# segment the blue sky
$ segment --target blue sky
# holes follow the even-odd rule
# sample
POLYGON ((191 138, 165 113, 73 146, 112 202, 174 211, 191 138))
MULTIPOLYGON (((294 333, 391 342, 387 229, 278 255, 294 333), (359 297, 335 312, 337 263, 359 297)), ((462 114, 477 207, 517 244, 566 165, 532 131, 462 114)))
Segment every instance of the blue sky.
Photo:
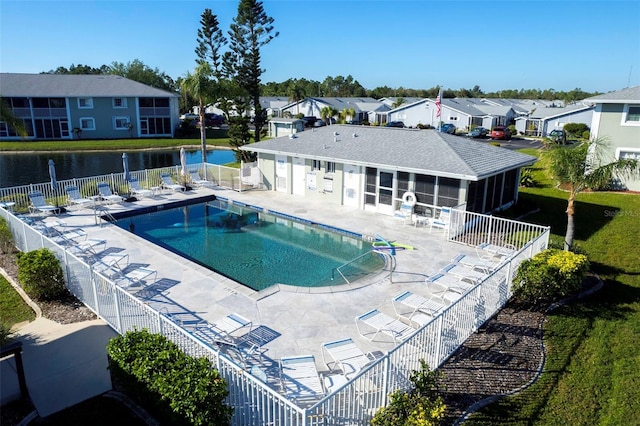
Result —
MULTIPOLYGON (((264 0, 264 7, 280 36, 263 48, 263 82, 300 78, 322 81, 328 76, 351 75, 367 89, 383 86, 425 89, 439 85, 453 89, 479 87, 486 92, 507 89, 551 89, 562 91, 578 88, 591 92, 606 92, 640 84, 640 3, 636 0, 614 1, 542 1, 364 0, 321 1, 305 0, 264 0)), ((175 79, 194 69, 196 37, 200 16, 205 8, 211 8, 218 17, 225 34, 237 10, 238 1, 217 0, 61 1, 0 0, 0 72, 36 73, 74 64, 82 64, 94 67, 138 59, 151 68, 157 68, 175 79)))

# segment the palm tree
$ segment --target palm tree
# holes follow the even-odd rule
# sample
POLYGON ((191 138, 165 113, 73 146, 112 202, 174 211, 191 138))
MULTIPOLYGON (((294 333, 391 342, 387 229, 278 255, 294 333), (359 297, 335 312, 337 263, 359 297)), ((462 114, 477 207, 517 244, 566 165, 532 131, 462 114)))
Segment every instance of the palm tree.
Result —
POLYGON ((548 151, 547 155, 550 161, 550 169, 553 176, 561 185, 566 186, 569 193, 567 208, 567 226, 564 244, 564 250, 571 250, 573 245, 575 229, 574 219, 575 213, 575 199, 578 193, 587 188, 594 189, 604 188, 614 176, 624 178, 640 174, 637 160, 625 159, 607 161, 604 155, 606 146, 606 142, 602 138, 591 141, 584 142, 574 148, 563 145, 558 145, 548 151))
POLYGON ((329 125, 332 124, 331 120, 334 116, 338 114, 338 111, 333 107, 329 106, 325 106, 320 111, 322 119, 329 125))
POLYGON ((341 111, 340 114, 342 124, 344 124, 348 121, 353 120, 353 119, 355 115, 355 111, 353 107, 349 107, 351 108, 346 108, 341 111))
POLYGON ((304 98, 306 94, 304 89, 296 79, 288 88, 289 100, 297 103, 297 113, 299 114, 300 105, 300 101, 304 98))
POLYGON ((211 77, 213 72, 211 67, 208 62, 201 62, 196 67, 193 74, 189 73, 184 78, 181 83, 181 88, 184 93, 197 100, 199 111, 201 141, 202 159, 203 163, 206 163, 206 138, 205 107, 214 100, 214 83, 211 77))

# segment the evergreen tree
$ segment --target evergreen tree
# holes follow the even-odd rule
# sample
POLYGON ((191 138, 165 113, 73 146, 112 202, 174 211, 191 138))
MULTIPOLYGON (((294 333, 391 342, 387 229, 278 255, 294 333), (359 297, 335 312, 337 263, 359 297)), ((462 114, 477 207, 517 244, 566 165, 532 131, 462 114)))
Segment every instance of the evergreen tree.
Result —
POLYGON ((261 1, 255 0, 240 0, 238 7, 238 13, 230 27, 229 35, 231 51, 224 55, 223 61, 227 71, 237 82, 238 86, 245 90, 248 100, 247 106, 253 110, 255 131, 254 136, 255 142, 259 141, 266 118, 260 103, 261 89, 261 76, 263 71, 260 66, 261 60, 261 48, 280 34, 274 31, 273 23, 274 19, 266 15, 261 1))

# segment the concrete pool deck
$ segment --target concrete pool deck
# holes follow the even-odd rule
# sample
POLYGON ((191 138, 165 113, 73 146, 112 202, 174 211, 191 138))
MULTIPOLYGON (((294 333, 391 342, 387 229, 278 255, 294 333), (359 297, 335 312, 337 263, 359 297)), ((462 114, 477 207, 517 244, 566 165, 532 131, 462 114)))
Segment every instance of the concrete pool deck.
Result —
POLYGON ((412 246, 415 250, 399 250, 396 255, 397 265, 391 280, 388 273, 365 278, 354 286, 344 285, 319 289, 299 288, 275 289, 257 292, 149 242, 110 223, 100 222, 92 209, 73 210, 56 217, 47 217, 46 221, 63 220, 67 229, 80 227, 87 233, 87 237, 105 239, 109 249, 121 249, 129 255, 129 262, 157 270, 157 281, 136 292, 137 296, 156 309, 187 321, 195 316, 213 323, 231 313, 237 313, 253 321, 254 334, 262 339, 262 356, 265 366, 275 365, 281 357, 314 354, 319 371, 326 371, 327 367, 322 362, 321 345, 325 342, 351 337, 364 352, 385 352, 394 347, 393 341, 381 337, 373 343, 359 335, 355 322, 355 317, 375 308, 395 317, 391 299, 406 289, 426 297, 425 278, 436 273, 460 253, 475 255, 475 249, 462 244, 447 242, 441 230, 405 225, 389 216, 340 206, 330 205, 272 191, 256 191, 238 192, 216 188, 200 188, 194 191, 164 193, 154 198, 143 198, 136 202, 107 206, 106 210, 112 213, 206 196, 210 194, 276 211, 360 234, 381 236, 387 240, 412 246))

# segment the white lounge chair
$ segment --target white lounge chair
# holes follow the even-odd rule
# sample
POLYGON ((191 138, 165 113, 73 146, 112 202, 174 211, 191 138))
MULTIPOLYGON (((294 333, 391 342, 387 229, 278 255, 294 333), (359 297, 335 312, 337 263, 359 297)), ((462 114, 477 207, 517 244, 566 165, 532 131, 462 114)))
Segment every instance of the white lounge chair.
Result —
POLYGON ((342 371, 342 374, 348 378, 356 374, 376 358, 370 353, 365 354, 355 343, 352 338, 348 338, 322 344, 322 355, 324 364, 332 371, 337 368, 342 371), (325 353, 331 357, 332 361, 327 361, 325 357, 325 353))
POLYGON ((477 284, 486 278, 487 273, 472 269, 464 265, 455 263, 451 263, 441 269, 441 272, 453 275, 454 276, 463 281, 466 281, 473 284, 477 284))
POLYGON ((162 183, 162 187, 173 190, 174 191, 185 191, 185 186, 177 184, 176 184, 168 173, 162 173, 161 175, 162 183))
POLYGON ((475 247, 479 258, 488 259, 492 257, 496 257, 504 260, 516 253, 517 249, 515 246, 510 244, 500 245, 488 243, 483 243, 475 247))
POLYGON ((117 285, 124 288, 135 287, 146 283, 148 277, 153 276, 151 283, 155 282, 157 278, 157 272, 156 270, 144 267, 137 267, 129 269, 128 267, 122 268, 117 262, 109 264, 101 260, 98 260, 92 265, 93 269, 111 280, 117 285))
POLYGON ((452 275, 441 273, 440 273, 427 277, 425 281, 427 293, 431 295, 442 299, 449 304, 450 304, 459 299, 466 292, 473 288, 473 284, 461 281, 460 279, 452 275))
POLYGON ((432 320, 438 313, 446 307, 445 301, 438 297, 432 295, 428 298, 422 296, 408 291, 404 291, 393 298, 392 303, 395 311, 398 316, 407 320, 415 327, 421 326, 432 320))
POLYGON ((108 203, 122 203, 125 199, 116 193, 112 192, 107 182, 99 182, 97 185, 98 190, 101 198, 108 203))
POLYGON ((92 207, 94 204, 94 200, 87 198, 81 196, 78 186, 67 186, 66 191, 68 195, 68 199, 69 207, 73 206, 77 206, 80 208, 91 205, 92 207))
POLYGON ((469 268, 478 270, 487 274, 495 270, 502 262, 499 258, 487 258, 483 259, 476 256, 471 256, 464 254, 460 254, 452 259, 452 263, 458 263, 465 266, 469 268))
POLYGON ((324 389, 315 363, 315 359, 313 355, 303 355, 305 356, 283 357, 280 360, 280 378, 282 388, 288 398, 293 400, 297 403, 308 404, 320 399, 324 394, 324 389))
POLYGON ((31 203, 29 207, 30 212, 33 213, 37 211, 44 213, 57 213, 58 208, 52 205, 46 203, 43 193, 40 191, 33 191, 28 193, 31 203))
POLYGON ((247 328, 250 334, 253 325, 251 321, 236 313, 232 313, 212 323, 204 322, 197 324, 194 329, 193 334, 203 340, 215 346, 222 344, 233 346, 237 346, 237 338, 241 336, 238 332, 247 328))
POLYGON ((199 174, 198 171, 194 170, 189 172, 190 174, 191 183, 197 186, 209 186, 213 183, 205 179, 202 179, 199 174))
POLYGON ((128 182, 129 184, 130 191, 133 196, 138 195, 142 197, 152 197, 156 194, 153 190, 145 189, 141 188, 140 184, 137 178, 133 177, 131 177, 128 182))
POLYGON ((357 317, 355 321, 357 329, 361 336, 373 342, 377 336, 381 333, 391 337, 395 344, 408 338, 415 330, 413 327, 397 319, 395 319, 386 314, 381 312, 376 308, 357 317), (361 323, 373 329, 373 331, 361 330, 361 323))

